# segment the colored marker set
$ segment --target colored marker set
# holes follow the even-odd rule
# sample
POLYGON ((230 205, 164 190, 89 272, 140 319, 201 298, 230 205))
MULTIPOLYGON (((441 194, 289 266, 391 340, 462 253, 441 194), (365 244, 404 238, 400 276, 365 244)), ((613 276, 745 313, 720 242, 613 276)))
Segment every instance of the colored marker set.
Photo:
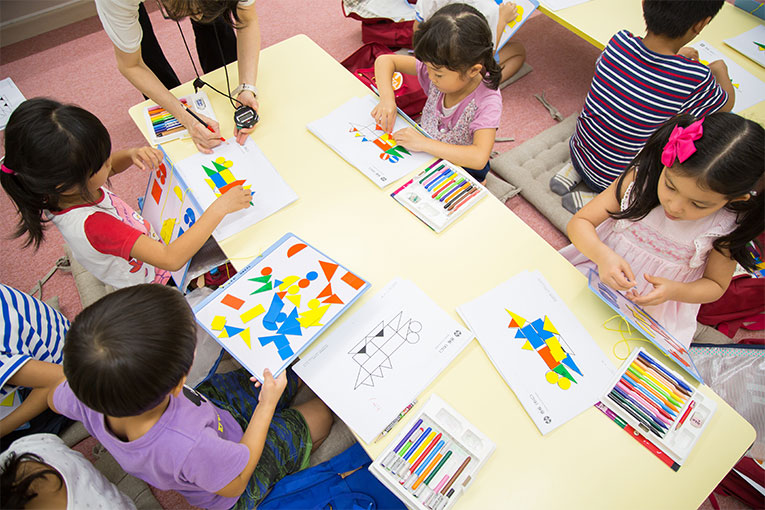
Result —
POLYGON ((462 168, 442 159, 437 159, 416 176, 395 191, 391 196, 414 214, 436 232, 440 232, 453 222, 481 199, 487 193, 486 189, 469 175, 462 168))
POLYGON ((640 433, 659 450, 656 455, 675 470, 685 461, 716 409, 716 403, 691 386, 682 376, 670 369, 643 349, 639 348, 634 350, 625 362, 601 401, 617 418, 601 408, 603 412, 625 429, 629 426, 634 429, 633 434, 640 433))
POLYGON ((469 485, 494 449, 495 445, 463 417, 437 396, 433 394, 418 415, 412 418, 405 429, 372 464, 368 469, 409 507, 431 510, 443 510, 451 507, 469 485))
MULTIPOLYGON (((162 107, 157 105, 149 105, 144 110, 144 116, 153 144, 157 144, 184 137, 188 134, 186 128, 171 114, 162 107)), ((196 93, 186 96, 180 97, 179 100, 184 106, 198 113, 213 119, 217 120, 208 97, 204 91, 200 91, 196 93)))

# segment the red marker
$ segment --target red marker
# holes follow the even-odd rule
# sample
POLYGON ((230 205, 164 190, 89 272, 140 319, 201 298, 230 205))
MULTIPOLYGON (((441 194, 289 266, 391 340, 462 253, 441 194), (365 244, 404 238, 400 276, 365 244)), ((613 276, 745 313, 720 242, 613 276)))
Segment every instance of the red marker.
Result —
POLYGON ((692 400, 689 405, 685 412, 678 423, 677 427, 676 425, 676 430, 680 428, 681 427, 693 408, 694 408, 696 404, 695 400, 692 400))
MULTIPOLYGON (((201 118, 190 109, 184 104, 182 102, 182 104, 188 113, 205 126, 209 131, 214 133, 215 132, 213 128, 209 125, 201 118)), ((225 142, 225 138, 221 137, 218 138, 222 141, 225 142)))

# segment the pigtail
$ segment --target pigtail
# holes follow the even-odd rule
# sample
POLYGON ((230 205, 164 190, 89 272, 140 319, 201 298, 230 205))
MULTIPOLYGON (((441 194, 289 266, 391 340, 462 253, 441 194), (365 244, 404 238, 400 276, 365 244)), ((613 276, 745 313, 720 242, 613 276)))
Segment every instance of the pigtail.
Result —
POLYGON ((483 65, 485 70, 485 73, 483 81, 486 83, 487 87, 493 90, 498 90, 501 80, 502 69, 494 57, 493 45, 492 47, 488 48, 487 54, 484 59, 483 65))
MULTIPOLYGON (((24 174, 14 171, 13 175, 5 172, 0 175, 0 184, 14 204, 20 217, 12 237, 17 238, 27 235, 23 247, 33 245, 36 250, 42 241, 46 222, 43 211, 49 207, 46 196, 34 191, 35 187, 31 187, 24 183, 24 174)), ((14 169, 10 164, 9 168, 14 169)))

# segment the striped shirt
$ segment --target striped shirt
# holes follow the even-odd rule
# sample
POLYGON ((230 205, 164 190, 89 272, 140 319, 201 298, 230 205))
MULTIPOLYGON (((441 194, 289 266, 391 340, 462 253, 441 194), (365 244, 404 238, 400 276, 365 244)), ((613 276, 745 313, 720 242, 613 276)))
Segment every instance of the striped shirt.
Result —
POLYGON ((71 323, 62 314, 40 300, 6 285, 0 283, 0 330, 2 334, 2 343, 0 347, 0 400, 16 388, 5 383, 30 359, 61 364, 64 339, 71 323))
POLYGON ((696 117, 701 117, 719 110, 728 101, 728 95, 717 83, 708 67, 679 55, 666 55, 655 53, 644 46, 642 39, 623 29, 612 37, 597 62, 593 80, 582 111, 578 118, 575 132, 570 141, 572 163, 588 185, 597 191, 602 191, 620 175, 640 150, 652 133, 671 117, 680 113, 689 113, 696 117))

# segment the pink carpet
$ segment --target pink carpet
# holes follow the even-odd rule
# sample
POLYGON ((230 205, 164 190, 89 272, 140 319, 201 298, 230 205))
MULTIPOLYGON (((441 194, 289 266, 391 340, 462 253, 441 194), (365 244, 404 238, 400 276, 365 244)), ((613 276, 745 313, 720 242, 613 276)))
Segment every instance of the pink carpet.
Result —
MULTIPOLYGON (((146 144, 144 139, 127 114, 128 108, 143 100, 142 96, 116 70, 112 47, 97 18, 94 17, 4 48, 0 54, 0 78, 11 76, 25 97, 48 96, 61 101, 79 104, 96 114, 110 131, 114 149, 146 144)), ((503 153, 554 124, 546 109, 533 97, 544 92, 548 101, 566 117, 580 110, 591 79, 598 50, 538 12, 520 29, 515 38, 526 46, 528 62, 535 71, 503 90, 504 110, 498 137, 515 137, 515 142, 497 144, 495 150, 503 153)), ((318 0, 308 4, 300 0, 281 0, 277 2, 259 2, 258 8, 264 48, 297 34, 305 33, 340 61, 361 46, 360 23, 343 17, 339 0, 318 0)), ((6 194, 0 193, 0 214, 6 219, 0 226, 0 281, 28 292, 63 253, 61 248, 62 240, 55 228, 47 230, 45 240, 39 250, 24 248, 22 240, 9 240, 18 216, 6 194)), ((157 11, 151 15, 157 37, 181 81, 191 80, 194 75, 175 24, 162 19, 157 11)), ((567 239, 527 202, 519 196, 508 201, 507 206, 556 249, 567 244, 567 239)), ((60 295, 63 313, 73 318, 81 308, 71 275, 57 273, 45 287, 45 298, 60 295)), ((144 194, 148 174, 132 169, 112 180, 113 191, 137 208, 136 198, 144 194)), ((165 508, 190 508, 177 493, 154 491, 165 508)), ((188 21, 182 24, 186 36, 193 38, 188 21)), ((88 450, 92 445, 83 443, 82 448, 88 450)))

